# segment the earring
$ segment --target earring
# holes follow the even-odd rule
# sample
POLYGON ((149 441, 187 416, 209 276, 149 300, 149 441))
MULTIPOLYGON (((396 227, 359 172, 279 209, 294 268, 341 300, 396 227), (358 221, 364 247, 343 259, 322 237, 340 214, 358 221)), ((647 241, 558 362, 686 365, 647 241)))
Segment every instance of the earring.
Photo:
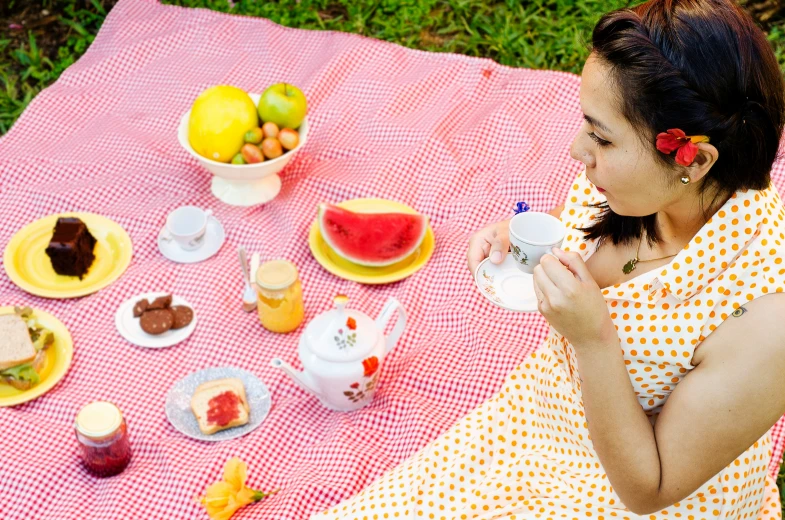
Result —
POLYGON ((680 182, 684 185, 686 185, 690 183, 690 179, 689 176, 685 175, 683 175, 682 177, 681 175, 680 182))

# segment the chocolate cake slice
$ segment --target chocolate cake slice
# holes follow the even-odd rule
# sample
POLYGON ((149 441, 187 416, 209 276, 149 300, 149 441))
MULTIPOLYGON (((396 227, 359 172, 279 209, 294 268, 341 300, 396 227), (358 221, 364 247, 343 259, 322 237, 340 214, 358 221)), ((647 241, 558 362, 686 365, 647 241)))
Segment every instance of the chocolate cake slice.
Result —
POLYGON ((57 274, 69 276, 78 276, 81 280, 92 264, 95 258, 93 250, 97 240, 90 233, 84 222, 74 217, 60 217, 57 221, 51 241, 46 249, 46 253, 50 259, 54 270, 57 274))

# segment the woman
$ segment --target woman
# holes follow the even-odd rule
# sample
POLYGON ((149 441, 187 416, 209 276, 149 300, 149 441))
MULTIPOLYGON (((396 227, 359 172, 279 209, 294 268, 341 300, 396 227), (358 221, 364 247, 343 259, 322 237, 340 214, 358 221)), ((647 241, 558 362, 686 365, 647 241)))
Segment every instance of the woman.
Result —
MULTIPOLYGON (((510 374, 499 393, 430 444, 354 498, 314 517, 318 519, 379 518, 493 519, 566 518, 781 518, 776 486, 766 473, 771 451, 770 429, 785 410, 785 294, 785 211, 769 176, 785 121, 785 87, 773 53, 760 29, 730 0, 652 0, 633 9, 608 13, 593 31, 593 50, 583 69, 580 100, 586 120, 571 146, 571 155, 587 167, 570 188, 564 207, 553 211, 569 228, 565 243, 535 269, 534 282, 540 311, 552 327, 543 345, 510 374)), ((471 239, 468 257, 471 270, 486 256, 499 263, 509 247, 506 221, 479 230, 471 239)))

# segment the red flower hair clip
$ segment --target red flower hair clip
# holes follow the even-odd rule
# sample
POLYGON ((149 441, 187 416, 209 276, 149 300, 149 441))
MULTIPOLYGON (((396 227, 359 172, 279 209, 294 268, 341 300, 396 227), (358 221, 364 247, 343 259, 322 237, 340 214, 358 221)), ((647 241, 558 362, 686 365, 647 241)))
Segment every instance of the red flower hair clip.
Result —
POLYGON ((656 140, 656 147, 660 152, 670 155, 673 151, 677 151, 675 160, 679 164, 685 166, 691 165, 698 151, 696 143, 705 142, 709 142, 709 138, 705 135, 687 136, 684 131, 677 129, 670 129, 665 132, 658 134, 656 140))

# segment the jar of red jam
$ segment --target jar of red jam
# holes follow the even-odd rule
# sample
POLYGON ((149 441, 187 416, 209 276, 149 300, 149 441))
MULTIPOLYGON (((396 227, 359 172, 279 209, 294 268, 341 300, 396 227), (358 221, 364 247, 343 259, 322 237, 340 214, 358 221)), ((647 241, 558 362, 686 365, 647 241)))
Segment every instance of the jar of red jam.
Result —
POLYGON ((131 451, 126 422, 119 409, 112 403, 105 401, 96 401, 85 406, 77 414, 75 424, 76 436, 80 446, 84 465, 91 472, 97 476, 102 477, 112 476, 121 473, 131 460, 131 451))

